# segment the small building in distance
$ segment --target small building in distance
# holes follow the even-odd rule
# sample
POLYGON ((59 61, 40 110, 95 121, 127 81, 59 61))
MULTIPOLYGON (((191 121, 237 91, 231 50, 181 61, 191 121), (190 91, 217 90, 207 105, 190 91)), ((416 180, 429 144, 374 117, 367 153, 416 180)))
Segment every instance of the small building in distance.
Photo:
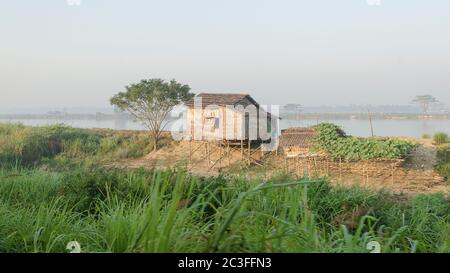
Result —
POLYGON ((222 140, 230 142, 255 141, 261 142, 268 141, 278 132, 278 118, 265 111, 249 94, 223 93, 201 93, 186 103, 187 109, 187 129, 186 134, 188 139, 195 140, 217 141, 222 140))
POLYGON ((311 150, 314 144, 314 138, 316 134, 315 129, 309 128, 295 127, 297 128, 290 128, 281 130, 280 142, 280 147, 285 155, 287 157, 306 156, 311 155, 311 150))

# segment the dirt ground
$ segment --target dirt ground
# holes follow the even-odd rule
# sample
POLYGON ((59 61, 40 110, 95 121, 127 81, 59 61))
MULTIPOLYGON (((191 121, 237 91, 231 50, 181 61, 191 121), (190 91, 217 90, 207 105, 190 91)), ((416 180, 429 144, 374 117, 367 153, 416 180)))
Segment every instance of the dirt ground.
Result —
MULTIPOLYGON (((207 145, 203 143, 182 141, 174 141, 166 146, 139 159, 116 162, 114 166, 128 168, 187 168, 190 173, 202 176, 214 176, 221 173, 232 174, 244 174, 250 177, 258 177, 264 179, 286 170, 285 158, 281 154, 269 153, 263 153, 259 150, 251 150, 251 165, 247 166, 248 161, 246 155, 247 149, 242 156, 240 147, 222 147, 215 145, 207 145), (210 156, 206 155, 209 148, 210 156), (190 150, 193 151, 190 157, 190 150)), ((441 192, 445 194, 450 194, 449 184, 433 170, 437 162, 436 148, 430 140, 417 140, 409 139, 418 143, 417 147, 404 162, 400 168, 396 169, 394 173, 388 172, 368 177, 353 173, 327 173, 333 183, 337 185, 350 186, 358 185, 378 190, 386 190, 396 193, 432 193, 441 192)))

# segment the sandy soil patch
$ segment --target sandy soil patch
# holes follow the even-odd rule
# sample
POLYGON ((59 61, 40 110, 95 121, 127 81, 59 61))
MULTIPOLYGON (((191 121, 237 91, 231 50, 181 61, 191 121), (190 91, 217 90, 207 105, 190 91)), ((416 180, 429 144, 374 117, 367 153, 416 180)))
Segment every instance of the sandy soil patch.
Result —
MULTIPOLYGON (((283 155, 267 154, 262 154, 261 151, 252 150, 251 165, 247 166, 246 149, 242 158, 240 147, 230 148, 211 145, 209 148, 204 144, 194 142, 190 144, 186 141, 173 141, 168 145, 139 159, 122 161, 114 163, 115 167, 136 168, 187 168, 193 175, 210 176, 215 176, 221 173, 232 174, 245 174, 251 177, 259 177, 263 179, 285 170, 285 162, 283 155), (212 152, 207 157, 207 149, 212 152), (190 149, 194 152, 189 156, 190 149)), ((437 162, 436 149, 431 140, 414 140, 419 144, 403 164, 401 168, 395 171, 394 176, 390 173, 382 174, 367 178, 368 177, 351 173, 339 174, 333 173, 329 174, 332 183, 347 186, 357 185, 379 190, 383 189, 398 193, 430 193, 441 192, 449 195, 449 184, 433 170, 437 162)))

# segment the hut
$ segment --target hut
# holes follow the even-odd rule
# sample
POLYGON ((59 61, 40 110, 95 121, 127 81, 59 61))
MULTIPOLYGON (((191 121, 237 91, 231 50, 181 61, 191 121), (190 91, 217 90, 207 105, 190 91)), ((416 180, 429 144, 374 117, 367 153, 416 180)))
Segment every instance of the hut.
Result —
POLYGON ((223 93, 201 93, 186 103, 187 109, 187 138, 191 140, 212 141, 224 140, 230 142, 256 141, 260 142, 269 141, 278 130, 278 118, 265 111, 249 94, 223 93))

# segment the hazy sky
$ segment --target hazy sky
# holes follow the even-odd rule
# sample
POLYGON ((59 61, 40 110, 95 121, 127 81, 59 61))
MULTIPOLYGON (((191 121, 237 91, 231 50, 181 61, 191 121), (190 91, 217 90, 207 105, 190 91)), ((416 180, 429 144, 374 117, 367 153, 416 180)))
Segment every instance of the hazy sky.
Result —
POLYGON ((415 94, 431 93, 450 106, 450 0, 381 0, 381 6, 371 6, 364 0, 220 0, 81 0, 81 6, 69 6, 66 0, 0 0, 0 108, 22 107, 107 106, 109 98, 128 84, 144 78, 173 78, 192 87, 194 92, 248 92, 263 104, 282 104, 295 102, 307 105, 386 104, 407 104, 415 94))

